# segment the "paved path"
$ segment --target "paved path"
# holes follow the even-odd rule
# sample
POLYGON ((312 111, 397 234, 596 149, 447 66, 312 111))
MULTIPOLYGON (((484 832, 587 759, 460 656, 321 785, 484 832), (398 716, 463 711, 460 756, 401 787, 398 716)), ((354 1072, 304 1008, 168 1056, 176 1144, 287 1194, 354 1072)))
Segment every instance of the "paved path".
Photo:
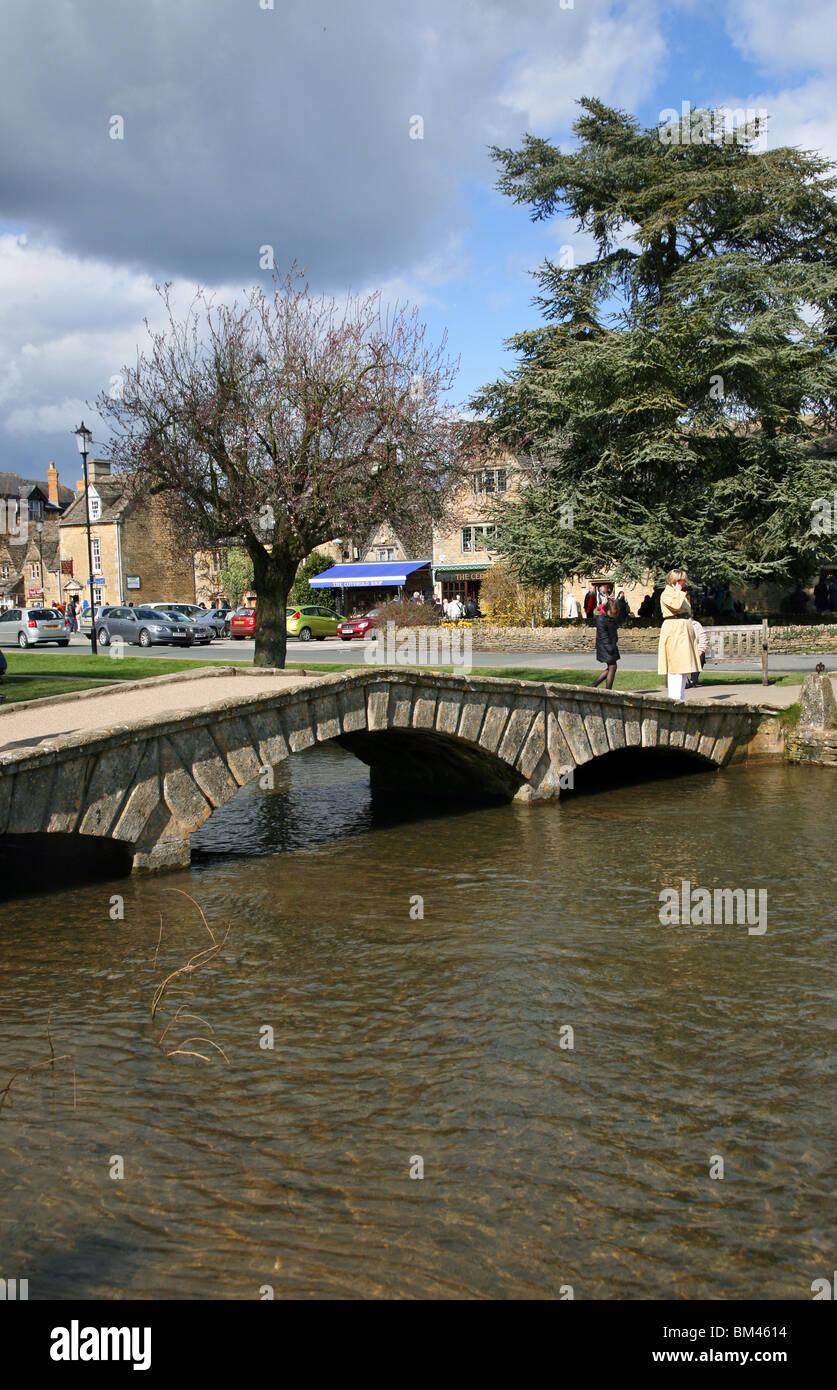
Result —
POLYGON ((140 719, 206 709, 232 699, 239 700, 248 695, 300 686, 312 680, 299 672, 227 674, 229 668, 219 668, 219 675, 185 672, 181 675, 156 677, 131 685, 129 690, 104 689, 100 691, 59 695, 52 699, 34 701, 21 708, 22 702, 0 707, 0 752, 37 744, 57 734, 106 729, 140 719))

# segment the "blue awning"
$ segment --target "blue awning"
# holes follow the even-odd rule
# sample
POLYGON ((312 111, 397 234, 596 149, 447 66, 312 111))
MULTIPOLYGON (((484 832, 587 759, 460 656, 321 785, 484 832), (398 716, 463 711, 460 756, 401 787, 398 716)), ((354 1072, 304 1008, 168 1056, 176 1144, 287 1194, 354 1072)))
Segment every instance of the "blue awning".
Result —
POLYGON ((407 583, 410 575, 428 566, 430 561, 419 561, 383 562, 372 564, 348 564, 336 565, 310 579, 308 584, 313 588, 399 587, 407 583))

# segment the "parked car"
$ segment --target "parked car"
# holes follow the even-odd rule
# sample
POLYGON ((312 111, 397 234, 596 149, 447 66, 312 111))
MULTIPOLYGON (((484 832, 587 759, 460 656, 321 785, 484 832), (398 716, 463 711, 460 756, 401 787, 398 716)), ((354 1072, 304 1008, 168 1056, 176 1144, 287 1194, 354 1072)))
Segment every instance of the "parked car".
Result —
POLYGON ((338 624, 337 633, 344 642, 357 638, 374 637, 376 634, 374 630, 376 626, 377 609, 373 609, 365 615, 361 617, 344 620, 338 624))
MULTIPOLYGON (((160 644, 191 646, 194 640, 193 625, 181 614, 176 615, 145 606, 135 608, 110 606, 101 608, 96 617, 96 631, 99 645, 106 648, 114 639, 142 647, 160 644)), ((210 641, 209 630, 205 628, 206 641, 210 641)))
POLYGON ((304 642, 313 639, 320 640, 337 634, 340 623, 344 621, 342 616, 327 608, 315 605, 297 607, 287 607, 286 612, 286 628, 288 636, 297 637, 304 642))
POLYGON ((232 614, 232 609, 222 607, 207 611, 199 621, 204 621, 210 626, 218 637, 228 636, 230 629, 230 618, 232 614))
POLYGON ((206 622, 198 620, 191 615, 184 614, 178 609, 156 610, 176 623, 181 622, 187 626, 192 644, 208 645, 213 639, 215 635, 214 631, 206 622))
POLYGON ((8 644, 15 643, 23 649, 36 645, 54 642, 65 647, 70 643, 70 628, 68 620, 55 609, 39 607, 10 608, 0 615, 0 644, 8 644))
POLYGON ((240 607, 233 612, 229 619, 229 628, 230 636, 237 641, 247 637, 255 637, 256 613, 255 608, 240 607))

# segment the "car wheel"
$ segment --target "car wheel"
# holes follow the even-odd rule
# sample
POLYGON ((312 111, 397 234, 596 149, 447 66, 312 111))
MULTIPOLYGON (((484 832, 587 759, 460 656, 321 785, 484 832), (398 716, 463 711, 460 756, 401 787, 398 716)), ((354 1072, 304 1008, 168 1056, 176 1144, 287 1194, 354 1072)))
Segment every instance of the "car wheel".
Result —
POLYGON ((312 634, 310 628, 304 627, 299 630, 298 636, 301 641, 306 642, 311 640, 312 634))
POLYGON ((145 648, 149 647, 151 644, 151 638, 149 633, 146 629, 142 629, 139 634, 138 639, 139 646, 145 648))
POLYGON ((108 646, 110 641, 109 634, 106 629, 100 629, 97 635, 98 644, 104 647, 108 646))
POLYGON ((21 649, 25 649, 29 647, 30 643, 26 633, 21 631, 18 636, 18 644, 21 649))

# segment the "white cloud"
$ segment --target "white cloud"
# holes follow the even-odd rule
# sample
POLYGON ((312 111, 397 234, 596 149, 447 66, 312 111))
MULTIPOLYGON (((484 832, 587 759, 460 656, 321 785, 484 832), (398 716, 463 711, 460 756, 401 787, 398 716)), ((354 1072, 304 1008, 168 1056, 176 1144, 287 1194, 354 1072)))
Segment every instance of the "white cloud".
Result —
POLYGON ((747 58, 779 73, 808 69, 821 70, 825 68, 837 69, 837 27, 833 0, 727 0, 725 8, 727 30, 733 42, 747 58))

